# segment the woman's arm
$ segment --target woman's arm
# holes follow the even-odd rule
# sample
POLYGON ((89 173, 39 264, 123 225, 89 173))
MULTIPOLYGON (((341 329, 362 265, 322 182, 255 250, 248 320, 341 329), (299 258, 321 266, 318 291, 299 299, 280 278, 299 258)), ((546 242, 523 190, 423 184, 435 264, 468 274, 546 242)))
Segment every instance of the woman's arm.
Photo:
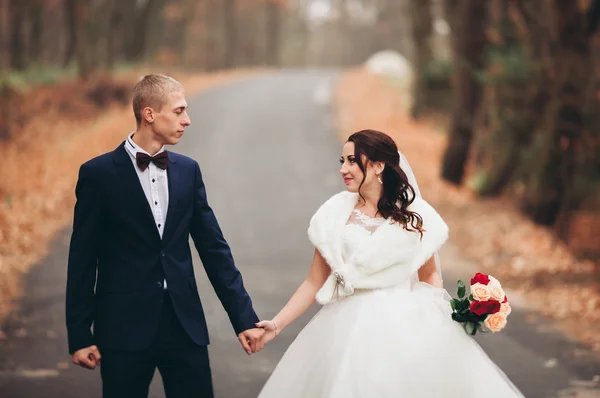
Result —
POLYGON ((443 288, 443 284, 442 281, 441 276, 438 272, 435 262, 435 256, 432 256, 418 271, 419 282, 421 281, 438 288, 443 288))
POLYGON ((257 323, 257 327, 262 327, 266 330, 263 336, 263 342, 265 343, 273 339, 284 329, 299 317, 316 302, 315 296, 318 291, 323 285, 330 274, 331 270, 329 266, 316 248, 310 272, 307 277, 280 312, 270 321, 264 321, 257 323))

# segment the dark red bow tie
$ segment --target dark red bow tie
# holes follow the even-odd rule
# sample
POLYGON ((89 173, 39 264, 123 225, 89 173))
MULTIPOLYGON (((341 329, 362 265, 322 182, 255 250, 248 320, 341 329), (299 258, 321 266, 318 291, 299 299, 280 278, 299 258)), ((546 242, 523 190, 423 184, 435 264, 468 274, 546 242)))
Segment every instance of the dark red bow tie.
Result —
POLYGON ((136 162, 141 171, 144 171, 149 165, 151 161, 158 167, 163 170, 167 169, 168 165, 168 152, 164 151, 154 156, 151 156, 142 152, 136 152, 136 162))

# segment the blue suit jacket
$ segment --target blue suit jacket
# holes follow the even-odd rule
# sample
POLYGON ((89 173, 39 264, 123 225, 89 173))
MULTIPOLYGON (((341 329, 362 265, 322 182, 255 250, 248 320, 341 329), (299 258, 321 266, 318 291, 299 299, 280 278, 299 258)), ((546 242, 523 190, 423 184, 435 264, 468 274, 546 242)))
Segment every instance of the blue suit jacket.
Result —
POLYGON ((74 223, 70 246, 66 295, 66 319, 70 352, 95 344, 102 348, 125 350, 143 350, 151 344, 158 325, 163 297, 163 277, 167 282, 168 290, 176 313, 184 329, 197 344, 207 345, 209 340, 206 322, 197 289, 192 262, 189 239, 191 235, 210 281, 228 315, 236 333, 255 327, 257 318, 239 272, 213 212, 208 203, 200 169, 196 161, 170 151, 168 168, 169 204, 162 240, 159 234, 150 208, 131 160, 122 144, 114 151, 90 160, 81 166, 76 189, 77 200, 74 213, 74 223))

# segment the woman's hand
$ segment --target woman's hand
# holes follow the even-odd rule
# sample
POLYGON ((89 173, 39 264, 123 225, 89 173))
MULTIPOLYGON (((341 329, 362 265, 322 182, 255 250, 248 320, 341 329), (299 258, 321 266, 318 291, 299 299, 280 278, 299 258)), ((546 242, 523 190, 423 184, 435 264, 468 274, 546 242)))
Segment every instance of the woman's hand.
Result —
POLYGON ((255 324, 256 326, 264 330, 262 337, 262 345, 264 345, 272 340, 277 337, 280 331, 275 321, 271 320, 264 320, 255 324))

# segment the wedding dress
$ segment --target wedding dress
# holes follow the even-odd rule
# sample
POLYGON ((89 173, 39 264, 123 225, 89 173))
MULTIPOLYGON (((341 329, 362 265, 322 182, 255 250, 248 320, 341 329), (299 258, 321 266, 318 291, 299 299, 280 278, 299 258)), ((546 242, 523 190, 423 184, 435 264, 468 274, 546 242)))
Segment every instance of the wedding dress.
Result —
POLYGON ((409 208, 423 217, 425 233, 421 240, 418 232, 409 232, 383 218, 371 219, 354 208, 357 198, 356 194, 344 192, 335 196, 319 210, 311 222, 310 239, 320 251, 332 268, 332 275, 316 298, 325 304, 291 344, 260 393, 259 398, 476 398, 510 398, 523 396, 473 339, 465 333, 460 324, 451 320, 450 298, 446 291, 418 281, 417 271, 424 258, 428 258, 440 248, 447 236, 447 227, 433 208, 419 197, 409 208), (324 232, 321 241, 315 225, 320 212, 324 232), (336 244, 334 232, 339 236, 339 257, 336 264, 336 244))

